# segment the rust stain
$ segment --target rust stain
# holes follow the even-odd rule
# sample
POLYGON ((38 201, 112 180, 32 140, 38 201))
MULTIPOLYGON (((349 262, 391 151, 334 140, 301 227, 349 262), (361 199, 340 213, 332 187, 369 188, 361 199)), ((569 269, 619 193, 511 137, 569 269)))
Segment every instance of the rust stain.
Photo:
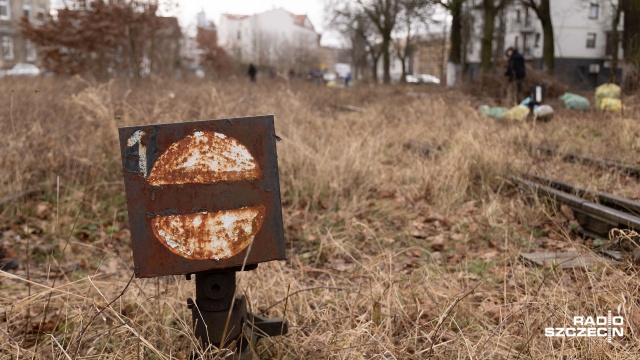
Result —
POLYGON ((126 127, 119 129, 122 160, 129 215, 134 265, 137 269, 136 276, 141 278, 192 273, 214 269, 223 269, 248 264, 254 264, 286 258, 282 219, 274 121, 272 115, 254 117, 199 121, 126 127))
POLYGON ((259 165, 244 145, 240 143, 235 139, 220 133, 208 131, 197 131, 190 135, 185 137, 171 145, 159 158, 155 163, 147 182, 153 186, 174 184, 212 183, 220 181, 251 180, 260 178, 261 172, 259 165))
POLYGON ((218 260, 227 259, 240 253, 250 244, 262 226, 265 216, 265 205, 260 205, 231 210, 181 215, 159 216, 151 220, 153 232, 160 242, 172 252, 186 258, 196 260, 206 260, 213 259, 218 260))

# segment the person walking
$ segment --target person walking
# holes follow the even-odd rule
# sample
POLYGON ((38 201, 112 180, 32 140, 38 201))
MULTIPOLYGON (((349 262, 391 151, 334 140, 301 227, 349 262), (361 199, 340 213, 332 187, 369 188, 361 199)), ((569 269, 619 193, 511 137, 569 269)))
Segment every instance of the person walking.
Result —
POLYGON ((249 65, 248 74, 252 83, 256 81, 257 70, 255 66, 251 63, 249 65))
POLYGON ((514 47, 510 47, 506 50, 505 54, 508 59, 507 68, 504 75, 508 78, 509 84, 509 100, 517 104, 522 100, 523 88, 523 81, 526 76, 525 59, 514 47))
POLYGON ((351 73, 349 73, 351 72, 347 73, 344 79, 345 83, 345 87, 349 87, 351 84, 351 73))

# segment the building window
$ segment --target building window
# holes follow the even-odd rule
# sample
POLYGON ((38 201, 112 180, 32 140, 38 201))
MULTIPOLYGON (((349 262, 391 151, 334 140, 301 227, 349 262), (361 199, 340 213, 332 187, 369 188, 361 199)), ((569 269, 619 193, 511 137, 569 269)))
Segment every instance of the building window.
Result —
POLYGON ((9 0, 0 0, 0 19, 2 19, 6 20, 10 19, 10 13, 9 0))
POLYGON ((237 39, 240 40, 241 38, 241 32, 239 29, 237 32, 237 39))
POLYGON ((536 33, 535 38, 535 42, 534 46, 535 48, 539 48, 540 46, 541 35, 540 33, 536 33))
POLYGON ((518 8, 518 10, 516 10, 516 23, 521 23, 521 12, 518 8))
POLYGON ((29 40, 27 40, 26 43, 26 60, 29 61, 35 61, 37 56, 36 49, 35 45, 29 40))
POLYGON ((44 21, 44 16, 46 12, 47 11, 43 8, 45 7, 41 5, 39 6, 38 7, 38 14, 36 15, 36 19, 41 22, 44 21))
POLYGON ((596 33, 588 33, 587 36, 586 47, 589 48, 595 48, 596 44, 596 33))
POLYGON ((599 13, 599 4, 597 4, 591 3, 589 9, 589 19, 598 19, 599 13))
POLYGON ((26 4, 26 2, 23 6, 23 15, 26 19, 28 22, 30 19, 31 12, 31 8, 30 4, 26 4))
POLYGON ((532 23, 529 8, 525 8, 525 27, 531 27, 532 25, 532 23))
POLYGON ((515 39, 514 48, 519 51, 519 36, 516 36, 515 39))
POLYGON ((2 36, 2 44, 3 56, 5 60, 13 60, 14 56, 13 41, 10 37, 6 36, 2 36))

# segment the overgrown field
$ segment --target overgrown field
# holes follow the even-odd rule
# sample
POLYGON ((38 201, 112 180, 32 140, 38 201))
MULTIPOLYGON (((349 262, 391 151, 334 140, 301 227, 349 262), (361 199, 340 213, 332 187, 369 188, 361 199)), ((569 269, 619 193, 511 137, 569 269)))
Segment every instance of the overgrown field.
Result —
POLYGON ((0 245, 20 261, 19 269, 0 273, 0 359, 187 359, 195 346, 186 299, 195 296, 194 283, 179 276, 132 280, 132 258, 117 133, 117 126, 268 114, 275 114, 283 209, 288 261, 261 264, 257 270, 239 274, 238 292, 248 296, 252 310, 270 317, 286 316, 291 326, 289 335, 261 341, 257 349, 262 359, 493 359, 530 358, 639 359, 640 285, 632 255, 617 268, 600 262, 588 268, 535 267, 518 258, 521 252, 565 250, 591 251, 591 243, 572 234, 572 215, 515 189, 508 176, 533 172, 638 199, 638 181, 617 174, 537 156, 533 149, 540 144, 555 145, 565 150, 635 163, 640 153, 640 109, 636 98, 625 99, 628 107, 622 116, 560 111, 551 123, 507 123, 481 118, 475 110, 480 103, 458 92, 416 87, 358 87, 350 89, 327 89, 300 83, 191 82, 167 81, 92 83, 79 79, 2 79, 0 83, 4 98, 0 112, 0 199, 34 188, 42 192, 0 205, 0 245), (624 338, 545 338, 544 328, 572 326, 573 316, 601 316, 610 311, 625 318, 624 338), (343 111, 338 105, 353 105, 363 111, 343 111))

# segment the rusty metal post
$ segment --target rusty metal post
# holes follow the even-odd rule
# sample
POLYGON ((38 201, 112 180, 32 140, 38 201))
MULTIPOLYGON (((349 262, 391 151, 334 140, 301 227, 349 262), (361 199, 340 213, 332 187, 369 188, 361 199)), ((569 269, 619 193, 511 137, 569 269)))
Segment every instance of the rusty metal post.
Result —
POLYGON ((215 349, 228 349, 229 353, 221 353, 222 357, 237 360, 254 359, 255 355, 253 351, 258 340, 263 337, 283 335, 288 332, 288 325, 285 319, 267 319, 248 311, 245 296, 235 296, 237 268, 224 270, 214 270, 195 273, 196 291, 196 298, 195 302, 190 297, 187 301, 188 306, 192 311, 192 316, 196 338, 200 341, 204 349, 211 352, 215 349))

